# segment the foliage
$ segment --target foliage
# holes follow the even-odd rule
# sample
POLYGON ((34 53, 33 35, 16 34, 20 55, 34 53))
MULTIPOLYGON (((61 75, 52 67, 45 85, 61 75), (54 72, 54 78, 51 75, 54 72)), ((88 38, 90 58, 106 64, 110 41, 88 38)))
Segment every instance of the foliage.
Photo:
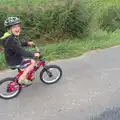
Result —
POLYGON ((109 31, 115 31, 116 29, 120 29, 120 6, 114 5, 115 6, 111 6, 106 10, 104 12, 101 19, 100 18, 101 23, 100 27, 109 31))
MULTIPOLYGON (((71 38, 76 37, 81 37, 85 34, 89 19, 88 12, 85 8, 85 5, 84 5, 79 2, 78 1, 74 8, 71 7, 71 1, 63 1, 61 0, 61 2, 54 3, 54 4, 50 2, 47 5, 43 4, 34 4, 32 3, 26 4, 26 6, 23 5, 23 8, 15 6, 15 4, 13 8, 6 6, 9 8, 7 9, 4 7, 0 7, 0 18, 1 27, 0 36, 2 35, 4 30, 5 30, 3 26, 4 19, 8 17, 9 16, 17 16, 21 18, 22 24, 22 37, 24 36, 28 39, 32 39, 30 40, 37 39, 37 40, 44 39, 45 41, 48 40, 52 40, 57 41, 63 39, 71 38)), ((20 3, 16 3, 16 5, 18 4, 20 3)))
MULTIPOLYGON (((83 39, 81 41, 78 39, 71 40, 67 40, 63 42, 51 44, 45 45, 40 47, 41 49, 41 54, 43 54, 43 55, 47 61, 49 61, 57 59, 63 59, 79 56, 83 54, 83 53, 88 51, 91 50, 102 49, 108 47, 109 47, 120 44, 120 35, 119 33, 120 31, 114 31, 116 32, 112 32, 106 33, 108 32, 102 33, 102 35, 98 37, 99 36, 94 36, 93 38, 89 38, 83 39)), ((6 64, 3 54, 2 52, 0 55, 0 69, 2 69, 8 67, 6 64)), ((31 48, 28 50, 32 51, 35 49, 31 48)), ((100 35, 100 30, 99 33, 100 35)))

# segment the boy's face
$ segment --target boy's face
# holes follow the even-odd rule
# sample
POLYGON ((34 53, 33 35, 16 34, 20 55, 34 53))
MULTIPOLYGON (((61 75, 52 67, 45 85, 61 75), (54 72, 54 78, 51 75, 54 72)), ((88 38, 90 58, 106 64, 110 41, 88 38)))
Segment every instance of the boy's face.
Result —
POLYGON ((13 25, 10 29, 11 33, 15 35, 15 36, 19 36, 20 34, 20 24, 15 24, 17 25, 13 25))

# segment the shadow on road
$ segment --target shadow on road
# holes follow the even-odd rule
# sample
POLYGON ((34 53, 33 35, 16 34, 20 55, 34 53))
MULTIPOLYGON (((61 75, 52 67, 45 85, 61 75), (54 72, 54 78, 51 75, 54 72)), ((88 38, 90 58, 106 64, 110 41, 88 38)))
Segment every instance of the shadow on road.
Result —
POLYGON ((117 108, 108 109, 98 116, 95 117, 90 119, 91 120, 120 120, 120 107, 115 107, 117 108))

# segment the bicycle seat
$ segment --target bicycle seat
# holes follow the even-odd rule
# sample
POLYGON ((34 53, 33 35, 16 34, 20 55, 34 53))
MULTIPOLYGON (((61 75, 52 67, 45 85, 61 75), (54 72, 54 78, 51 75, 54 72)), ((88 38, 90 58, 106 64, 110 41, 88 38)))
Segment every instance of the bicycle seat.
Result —
POLYGON ((31 64, 28 60, 28 62, 23 63, 20 65, 13 66, 9 66, 11 70, 12 69, 14 70, 17 69, 23 69, 29 66, 31 64))
POLYGON ((9 68, 13 70, 18 69, 23 69, 27 67, 25 66, 21 66, 17 65, 19 66, 9 66, 9 68))
POLYGON ((10 69, 14 70, 17 68, 13 67, 10 69))
POLYGON ((12 68, 12 70, 19 69, 23 69, 27 67, 28 66, 30 65, 28 63, 27 65, 21 66, 17 65, 19 66, 9 66, 11 70, 12 68))
POLYGON ((15 70, 16 69, 20 69, 20 67, 11 67, 10 65, 10 69, 15 70))

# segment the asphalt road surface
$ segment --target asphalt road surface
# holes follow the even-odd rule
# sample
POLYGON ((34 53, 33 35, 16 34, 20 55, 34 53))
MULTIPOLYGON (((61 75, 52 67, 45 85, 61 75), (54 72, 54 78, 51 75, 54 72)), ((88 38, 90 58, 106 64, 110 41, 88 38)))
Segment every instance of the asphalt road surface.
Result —
MULTIPOLYGON (((6 100, 0 99, 0 120, 119 120, 120 118, 120 107, 119 109, 120 103, 120 47, 115 47, 107 49, 98 51, 89 52, 80 57, 67 60, 61 60, 49 63, 54 64, 60 65, 63 71, 63 76, 59 82, 55 84, 51 85, 46 85, 39 80, 39 70, 36 75, 36 79, 33 84, 33 85, 27 88, 23 89, 19 96, 15 98, 10 100, 6 100)), ((10 70, 0 73, 0 79, 6 77, 15 75, 15 71, 10 70)))

